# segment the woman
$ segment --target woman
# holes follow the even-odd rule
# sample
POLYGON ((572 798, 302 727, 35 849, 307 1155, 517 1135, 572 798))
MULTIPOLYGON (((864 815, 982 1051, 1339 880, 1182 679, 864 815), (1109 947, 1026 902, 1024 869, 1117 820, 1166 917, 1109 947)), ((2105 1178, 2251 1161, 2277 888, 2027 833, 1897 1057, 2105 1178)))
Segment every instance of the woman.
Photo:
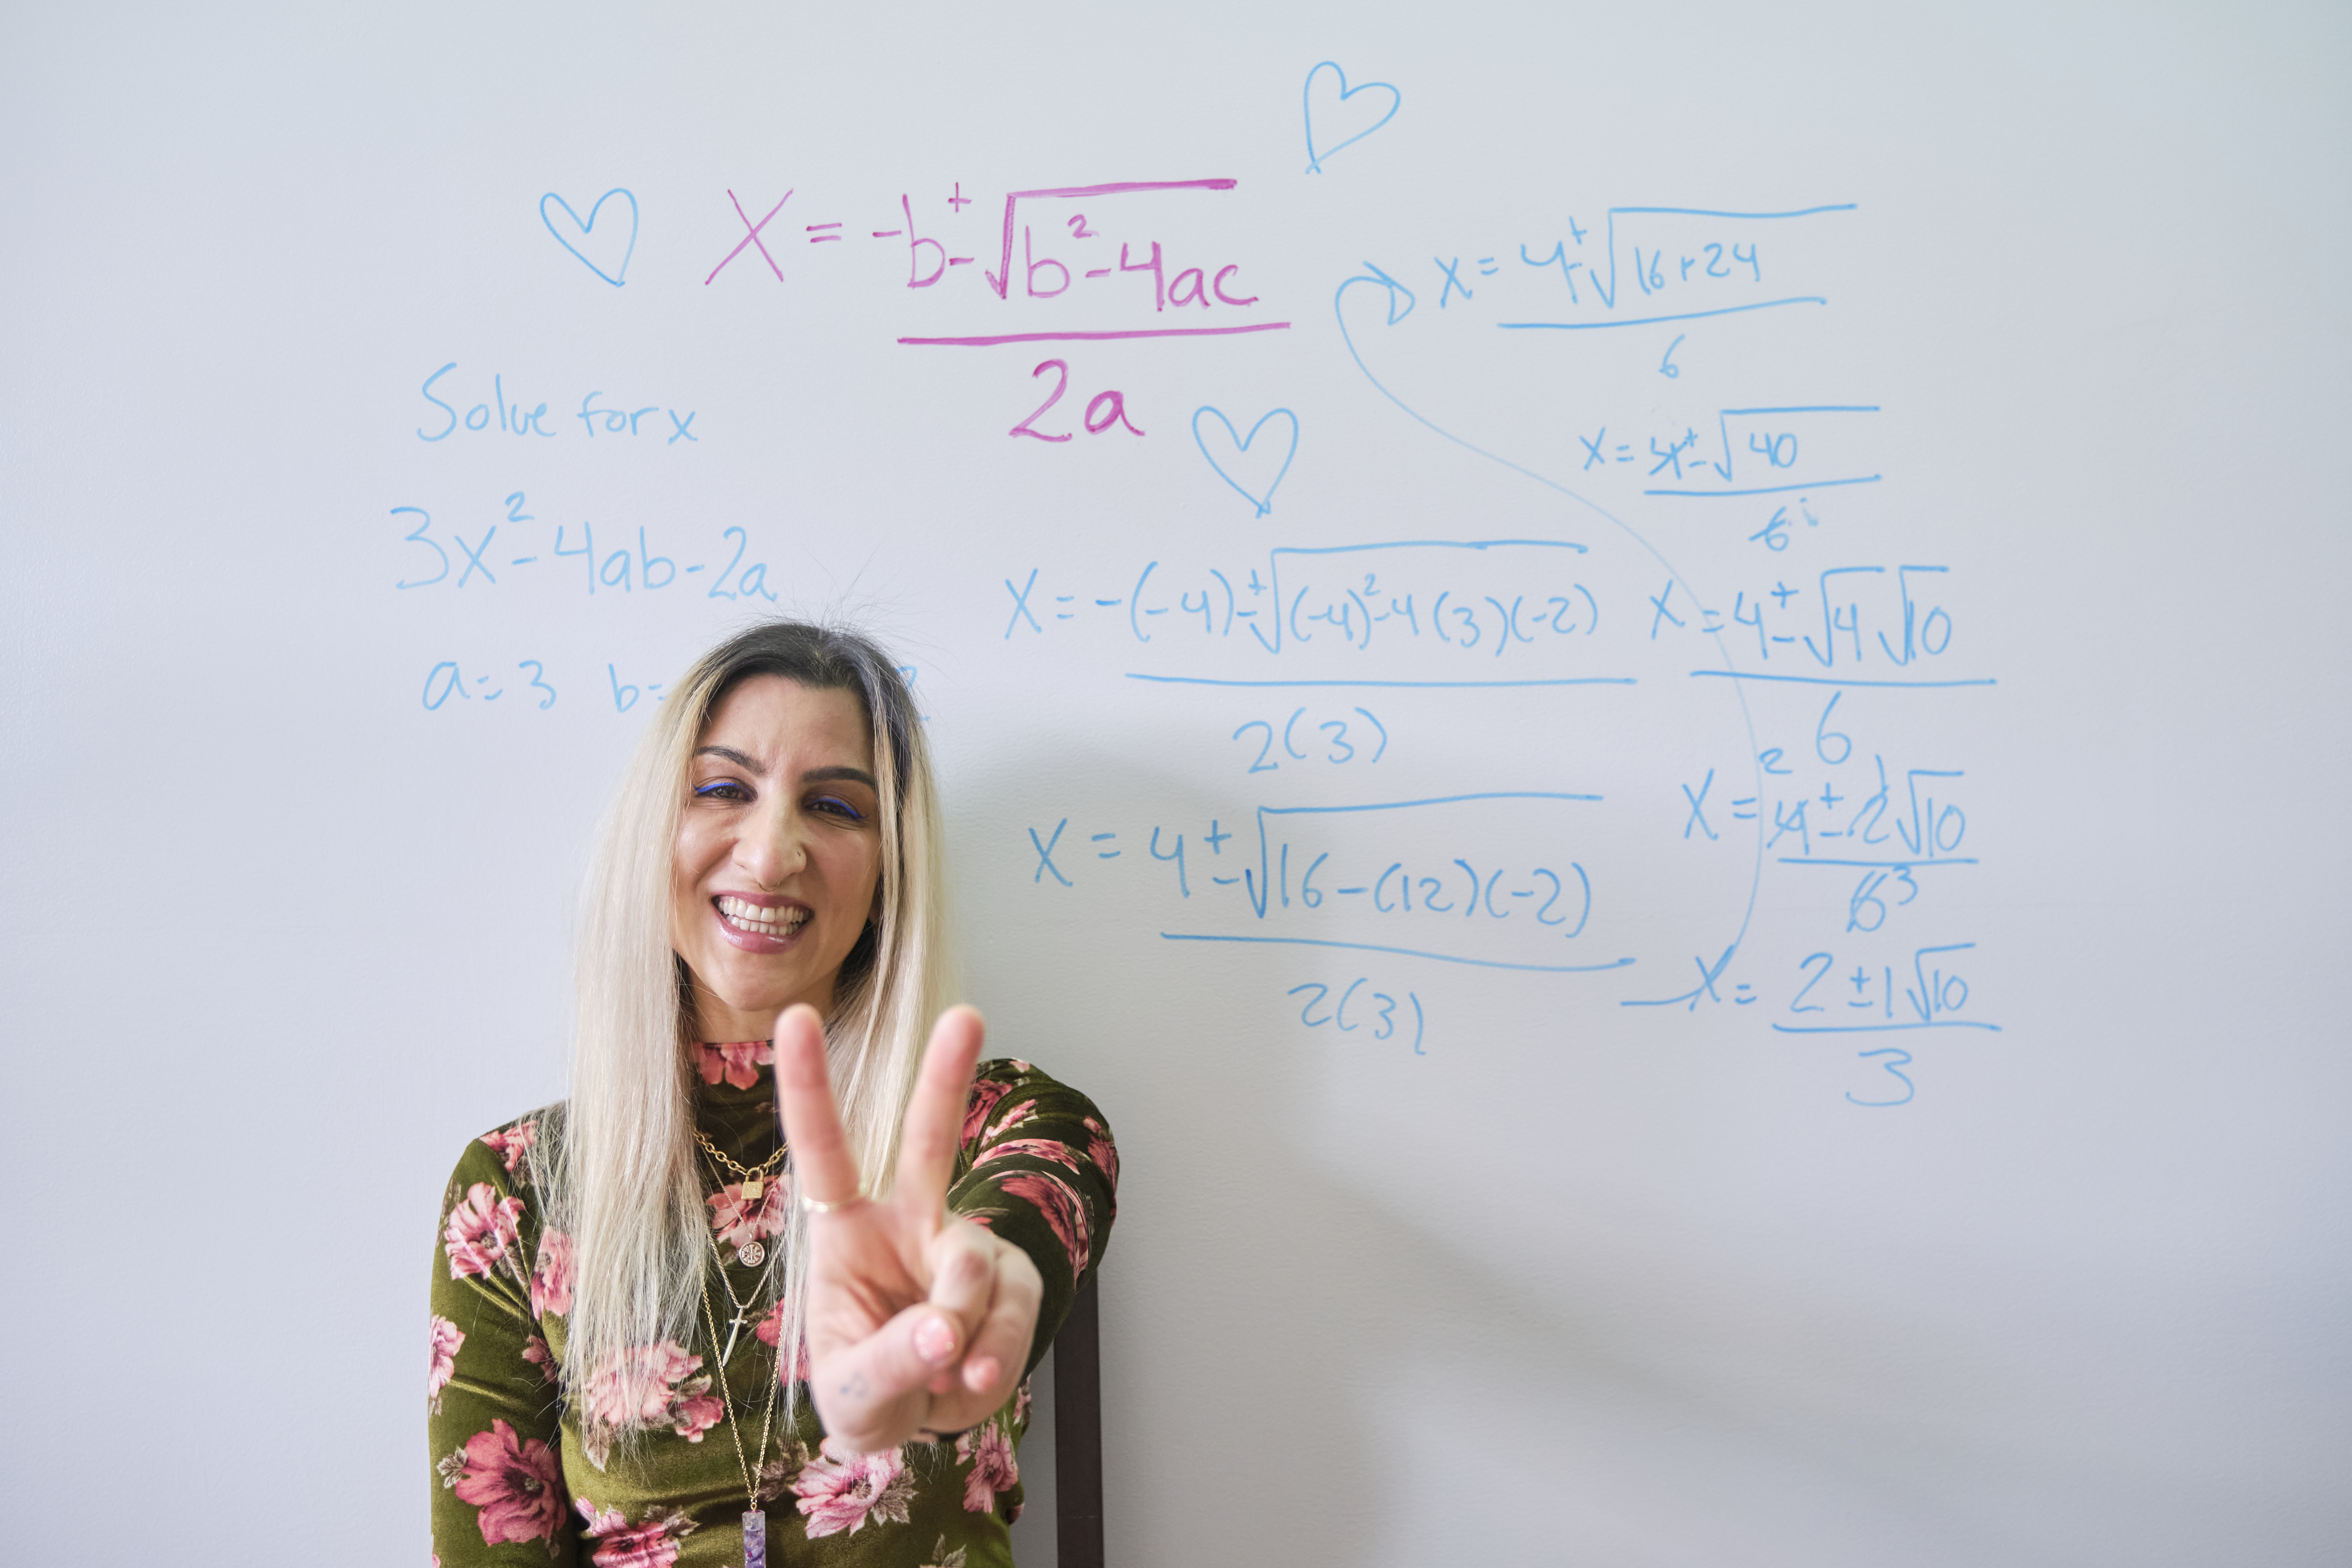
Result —
POLYGON ((572 1097, 469 1144, 446 1193, 434 1277, 428 1394, 437 1563, 591 1562, 600 1568, 800 1562, 973 1567, 1011 1562, 1007 1528, 1022 1507, 1015 1451, 1029 1413, 1026 1378, 1099 1252, 1113 1215, 1117 1154, 1093 1105, 1019 1060, 978 1061, 982 1024, 968 1007, 944 1013, 918 1053, 941 984, 939 820, 929 761, 910 699, 889 659, 864 637, 835 628, 776 622, 740 634, 707 655, 677 687, 641 742, 609 818, 585 889, 572 1097))

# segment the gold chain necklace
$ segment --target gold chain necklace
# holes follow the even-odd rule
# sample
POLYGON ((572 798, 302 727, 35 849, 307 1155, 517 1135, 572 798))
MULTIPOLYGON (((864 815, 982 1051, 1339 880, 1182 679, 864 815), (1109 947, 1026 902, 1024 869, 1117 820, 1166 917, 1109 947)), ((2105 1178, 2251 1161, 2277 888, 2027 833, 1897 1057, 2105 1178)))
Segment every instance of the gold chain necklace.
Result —
MULTIPOLYGON (((716 1378, 747 1494, 747 1508, 741 1519, 744 1540, 744 1568, 766 1568, 765 1515, 754 1479, 754 1468, 745 1457, 725 1373, 725 1353, 721 1352, 716 1378)), ((763 1415, 757 1455, 761 1470, 764 1468, 777 1390, 782 1385, 780 1376, 772 1379, 763 1415)), ((719 1350, 714 1315, 708 1293, 706 1281, 700 1293, 712 1349, 719 1350)))
POLYGON ((736 1296, 725 1276, 723 1258, 721 1264, 721 1282, 734 1310, 730 1324, 730 1331, 724 1348, 719 1354, 722 1368, 730 1357, 738 1336, 759 1309, 761 1292, 756 1287, 752 1302, 747 1304, 736 1296))
POLYGON ((764 1189, 764 1182, 773 1174, 774 1169, 784 1157, 788 1150, 782 1145, 757 1167, 747 1167, 728 1155, 697 1128, 693 1135, 704 1152, 716 1163, 740 1179, 744 1186, 746 1198, 756 1200, 764 1189))
MULTIPOLYGON (((720 1368, 727 1366, 740 1332, 759 1310, 766 1276, 754 1288, 752 1300, 747 1304, 733 1289, 724 1254, 720 1251, 715 1222, 709 1237, 721 1283, 733 1310, 724 1347, 719 1348, 714 1330, 714 1348, 719 1350, 720 1368)), ((766 1247, 756 1237, 737 1245, 737 1260, 745 1267, 757 1268, 767 1260, 766 1247)), ((765 1182, 762 1175, 747 1172, 742 1191, 755 1202, 765 1182)), ((740 1172, 745 1169, 719 1151, 698 1131, 695 1135, 709 1154, 740 1172)), ((762 1164, 762 1169, 775 1164, 786 1152, 781 1148, 762 1164)))
MULTIPOLYGON (((725 1259, 718 1251, 716 1234, 712 1237, 713 1253, 719 1259, 721 1284, 734 1310, 726 1343, 719 1355, 722 1367, 727 1363, 741 1331, 759 1310, 765 1281, 763 1275, 761 1284, 755 1286, 752 1301, 747 1304, 733 1291, 731 1281, 727 1278, 725 1259)), ((755 1241, 738 1250, 740 1257, 744 1250, 759 1247, 755 1241)))
MULTIPOLYGON (((709 1158, 739 1178, 741 1201, 755 1205, 760 1203, 770 1181, 788 1151, 782 1145, 757 1167, 747 1167, 725 1153, 698 1129, 694 1131, 694 1138, 709 1158)), ((737 1247, 738 1260, 747 1267, 757 1268, 766 1260, 766 1247, 756 1236, 737 1247)), ((727 1286, 730 1300, 734 1300, 731 1285, 727 1286)), ((726 1283, 722 1258, 722 1284, 726 1283)), ((739 1300, 735 1302, 740 1311, 743 1306, 739 1300)))

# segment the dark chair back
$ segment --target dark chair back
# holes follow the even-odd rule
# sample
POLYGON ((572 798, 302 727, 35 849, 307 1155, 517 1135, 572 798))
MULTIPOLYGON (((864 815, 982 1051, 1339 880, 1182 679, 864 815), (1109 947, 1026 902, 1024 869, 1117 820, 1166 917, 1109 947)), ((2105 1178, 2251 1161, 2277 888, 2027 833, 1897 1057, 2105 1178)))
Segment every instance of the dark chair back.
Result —
POLYGON ((1095 1279, 1091 1275, 1075 1296, 1070 1311, 1053 1344, 1054 1368, 1058 1563, 1061 1568, 1104 1568, 1104 1549, 1097 1295, 1095 1279))

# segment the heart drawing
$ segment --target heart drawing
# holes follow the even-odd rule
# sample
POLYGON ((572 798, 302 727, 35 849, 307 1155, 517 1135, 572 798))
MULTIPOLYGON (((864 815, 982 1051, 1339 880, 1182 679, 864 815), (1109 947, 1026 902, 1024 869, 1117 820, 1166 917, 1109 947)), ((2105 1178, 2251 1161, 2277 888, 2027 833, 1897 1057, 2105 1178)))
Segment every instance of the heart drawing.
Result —
POLYGON ((1204 405, 1195 412, 1192 428, 1203 457, 1226 483, 1251 502, 1259 517, 1270 512, 1272 497, 1295 457, 1298 437, 1298 421, 1287 408, 1276 408, 1259 418, 1246 436, 1238 436, 1232 422, 1216 407, 1204 405), (1287 426, 1287 437, 1277 450, 1273 439, 1253 458, 1250 448, 1268 424, 1278 419, 1287 426), (1204 423, 1213 419, 1223 434, 1213 448, 1204 431, 1204 423))
POLYGON ((551 192, 542 196, 539 209, 544 224, 561 244, 604 281, 615 287, 622 287, 637 235, 639 215, 635 195, 624 188, 614 188, 597 198, 584 222, 561 195, 551 192), (604 240, 593 241, 593 232, 603 207, 616 197, 625 202, 630 216, 625 237, 616 224, 608 226, 604 240), (598 258, 598 255, 609 260, 614 251, 620 253, 617 264, 607 268, 598 258), (560 208, 565 223, 560 224, 550 206, 560 208))
POLYGON ((1315 66, 1307 78, 1303 95, 1307 142, 1309 157, 1308 173, 1321 173, 1321 162, 1386 124, 1401 108, 1401 95, 1396 88, 1385 82, 1366 82, 1350 89, 1341 67, 1328 59, 1315 66), (1349 101, 1366 94, 1372 95, 1356 105, 1349 101), (1380 95, 1386 95, 1384 109, 1380 95))

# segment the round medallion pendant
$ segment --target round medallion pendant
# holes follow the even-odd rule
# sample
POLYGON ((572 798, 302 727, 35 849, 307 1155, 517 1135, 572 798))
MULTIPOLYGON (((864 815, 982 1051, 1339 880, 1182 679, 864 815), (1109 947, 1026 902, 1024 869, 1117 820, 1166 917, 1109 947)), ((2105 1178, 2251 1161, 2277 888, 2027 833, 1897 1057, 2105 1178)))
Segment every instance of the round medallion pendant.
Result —
POLYGON ((736 1260, 742 1267, 757 1268, 765 1261, 766 1252, 763 1245, 755 1239, 740 1244, 737 1249, 736 1260))

